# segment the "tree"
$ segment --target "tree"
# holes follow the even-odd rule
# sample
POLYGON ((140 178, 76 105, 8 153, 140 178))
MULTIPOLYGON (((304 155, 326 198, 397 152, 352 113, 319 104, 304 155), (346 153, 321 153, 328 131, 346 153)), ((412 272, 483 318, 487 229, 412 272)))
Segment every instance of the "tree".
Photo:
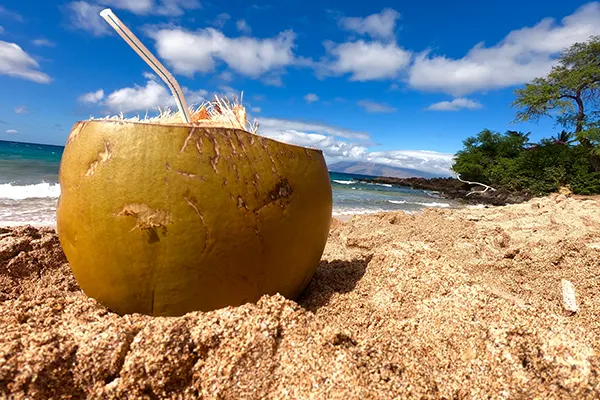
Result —
POLYGON ((469 137, 463 142, 465 147, 456 154, 452 169, 462 180, 475 181, 496 188, 514 191, 524 191, 537 195, 544 195, 556 191, 562 186, 569 186, 575 194, 600 194, 600 172, 590 171, 588 158, 589 152, 583 145, 569 146, 572 134, 564 131, 552 138, 543 138, 536 147, 524 147, 529 135, 520 132, 510 131, 503 134, 486 129, 473 137, 469 137))
POLYGON ((561 131, 561 132, 554 137, 550 138, 552 139, 554 144, 565 145, 571 145, 574 140, 574 135, 571 133, 564 130, 561 131))
POLYGON ((592 36, 587 42, 576 43, 561 53, 556 65, 552 67, 547 77, 535 79, 524 87, 516 90, 517 99, 512 103, 513 107, 520 108, 516 116, 516 120, 522 122, 530 120, 537 120, 541 117, 556 114, 556 121, 567 129, 574 128, 576 139, 584 146, 597 149, 600 138, 600 36, 592 36))

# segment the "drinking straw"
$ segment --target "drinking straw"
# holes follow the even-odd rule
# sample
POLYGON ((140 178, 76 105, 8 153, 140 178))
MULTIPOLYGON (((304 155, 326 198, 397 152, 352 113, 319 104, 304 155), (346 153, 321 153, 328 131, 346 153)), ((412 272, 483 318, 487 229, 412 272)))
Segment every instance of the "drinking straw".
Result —
POLYGON ((101 11, 100 15, 129 45, 159 76, 169 87, 174 97, 178 107, 186 123, 191 123, 191 116, 183 93, 179 85, 173 76, 169 72, 129 29, 112 11, 108 8, 101 11))

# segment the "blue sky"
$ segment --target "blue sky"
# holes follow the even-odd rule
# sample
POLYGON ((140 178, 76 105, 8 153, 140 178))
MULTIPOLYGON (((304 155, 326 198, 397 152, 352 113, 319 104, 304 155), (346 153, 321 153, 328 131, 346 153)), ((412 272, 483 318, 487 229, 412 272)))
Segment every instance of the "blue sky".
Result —
POLYGON ((64 145, 74 121, 117 113, 140 114, 173 104, 168 91, 138 56, 118 37, 97 13, 107 6, 156 54, 184 88, 191 104, 215 93, 226 94, 244 92, 244 104, 261 125, 259 133, 283 141, 322 148, 329 163, 342 160, 370 161, 443 173, 449 167, 452 154, 461 148, 463 140, 483 129, 532 131, 534 141, 557 130, 549 119, 536 124, 511 124, 516 111, 510 107, 514 89, 532 78, 546 74, 561 49, 600 33, 600 3, 577 1, 513 1, 493 2, 470 1, 390 2, 375 0, 365 2, 331 1, 244 1, 162 0, 21 1, 5 0, 0 6, 0 139, 64 145))

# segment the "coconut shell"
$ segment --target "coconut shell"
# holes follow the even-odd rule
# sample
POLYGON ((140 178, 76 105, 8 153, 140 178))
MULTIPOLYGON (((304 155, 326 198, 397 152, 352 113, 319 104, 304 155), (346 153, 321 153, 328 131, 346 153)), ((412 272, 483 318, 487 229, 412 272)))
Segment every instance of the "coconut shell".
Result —
POLYGON ((262 295, 279 293, 292 300, 307 286, 318 264, 326 244, 331 216, 332 196, 328 171, 321 151, 286 144, 236 129, 104 120, 93 120, 75 123, 62 156, 59 178, 61 193, 57 208, 57 229, 60 241, 75 277, 84 292, 117 313, 140 313, 152 315, 174 316, 197 310, 205 311, 257 301, 262 295))

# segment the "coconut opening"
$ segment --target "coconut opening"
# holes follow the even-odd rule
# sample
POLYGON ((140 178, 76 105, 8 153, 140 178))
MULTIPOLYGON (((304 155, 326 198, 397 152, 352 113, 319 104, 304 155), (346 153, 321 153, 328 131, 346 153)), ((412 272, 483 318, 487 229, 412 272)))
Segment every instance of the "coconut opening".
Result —
POLYGON ((230 128, 244 130, 254 134, 258 131, 258 121, 255 119, 251 122, 247 120, 246 110, 239 99, 233 95, 231 99, 224 96, 215 95, 214 100, 210 101, 206 100, 196 106, 189 107, 189 113, 191 117, 191 123, 186 123, 181 111, 174 111, 170 108, 158 108, 158 114, 150 117, 147 113, 143 118, 139 116, 129 117, 125 117, 123 113, 98 119, 91 117, 90 120, 106 120, 158 124, 171 124, 197 126, 230 128))

